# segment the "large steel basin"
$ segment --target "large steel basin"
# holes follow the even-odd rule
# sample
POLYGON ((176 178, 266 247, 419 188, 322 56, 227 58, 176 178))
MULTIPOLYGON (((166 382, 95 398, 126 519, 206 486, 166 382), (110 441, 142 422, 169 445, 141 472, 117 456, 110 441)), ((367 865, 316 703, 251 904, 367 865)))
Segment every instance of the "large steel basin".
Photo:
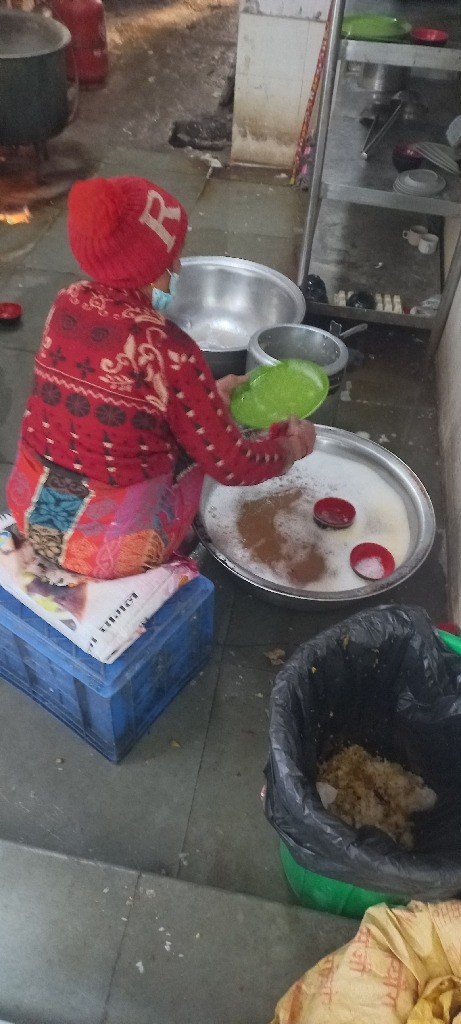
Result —
POLYGON ((244 373, 249 340, 254 333, 270 326, 283 323, 301 324, 305 311, 305 302, 301 291, 290 279, 270 268, 249 261, 228 257, 198 256, 184 258, 181 262, 181 272, 174 301, 170 307, 168 315, 199 344, 215 376, 220 377, 228 373, 244 373))
POLYGON ((408 579, 423 563, 431 550, 435 535, 435 518, 431 500, 422 483, 409 467, 393 454, 375 443, 361 438, 347 431, 326 425, 317 426, 316 450, 322 453, 336 455, 353 463, 360 463, 371 468, 390 485, 402 499, 407 513, 410 536, 410 545, 405 559, 390 577, 376 581, 365 582, 356 589, 320 591, 275 584, 224 554, 217 544, 211 540, 205 525, 206 511, 213 499, 213 491, 220 485, 207 477, 203 489, 200 510, 195 523, 196 531, 201 541, 212 555, 235 576, 244 587, 267 602, 281 606, 304 608, 342 607, 383 596, 390 590, 408 579))

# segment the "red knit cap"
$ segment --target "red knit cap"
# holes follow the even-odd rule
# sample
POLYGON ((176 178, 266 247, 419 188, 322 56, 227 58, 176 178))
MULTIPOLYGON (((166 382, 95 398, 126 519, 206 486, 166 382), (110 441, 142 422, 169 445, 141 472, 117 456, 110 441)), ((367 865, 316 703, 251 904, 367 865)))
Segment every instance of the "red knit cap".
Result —
POLYGON ((70 245, 74 255, 84 272, 100 283, 123 288, 140 288, 156 281, 172 264, 182 247, 187 229, 187 214, 179 202, 160 187, 142 178, 129 176, 108 179, 96 178, 77 182, 70 190, 68 228, 70 245))

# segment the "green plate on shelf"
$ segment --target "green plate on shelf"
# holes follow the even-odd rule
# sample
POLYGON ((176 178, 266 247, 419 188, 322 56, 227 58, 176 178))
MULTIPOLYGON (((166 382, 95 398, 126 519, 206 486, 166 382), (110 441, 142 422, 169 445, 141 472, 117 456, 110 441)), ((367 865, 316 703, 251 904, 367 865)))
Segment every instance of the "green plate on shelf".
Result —
POLYGON ((319 366, 306 360, 289 359, 280 361, 273 365, 258 367, 251 372, 247 382, 238 386, 233 392, 230 405, 232 416, 240 425, 255 429, 266 429, 275 423, 284 421, 293 416, 303 419, 308 417, 320 407, 328 394, 329 380, 324 370, 319 366))
POLYGON ((358 14, 344 17, 342 24, 342 34, 344 38, 368 41, 393 41, 403 39, 408 36, 411 30, 411 26, 408 22, 394 17, 376 14, 358 14))

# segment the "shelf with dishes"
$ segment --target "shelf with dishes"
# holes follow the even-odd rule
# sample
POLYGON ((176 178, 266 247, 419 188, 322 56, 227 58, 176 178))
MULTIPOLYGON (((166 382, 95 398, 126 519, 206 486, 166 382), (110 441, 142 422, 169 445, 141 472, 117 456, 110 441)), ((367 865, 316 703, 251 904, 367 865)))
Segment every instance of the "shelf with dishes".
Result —
POLYGON ((318 318, 328 318, 338 320, 346 320, 361 321, 372 324, 378 323, 396 327, 408 327, 420 330, 431 331, 434 316, 424 316, 407 313, 386 312, 382 310, 351 307, 329 303, 323 303, 306 300, 306 315, 318 318))
POLYGON ((444 136, 440 125, 418 121, 401 121, 392 125, 385 138, 381 140, 375 152, 365 159, 363 153, 368 131, 358 107, 356 114, 352 107, 352 113, 346 115, 344 110, 335 110, 331 122, 320 190, 321 198, 417 212, 444 217, 459 216, 461 207, 461 177, 458 160, 460 153, 459 148, 448 146, 438 140, 444 136))
POLYGON ((420 0, 416 3, 397 4, 387 0, 382 0, 379 12, 374 11, 369 3, 364 10, 361 0, 348 4, 341 26, 340 58, 353 62, 400 66, 410 68, 433 69, 457 72, 461 70, 461 39, 459 15, 451 4, 440 2, 436 5, 420 0))
MULTIPOLYGON (((434 5, 433 0, 381 0, 378 14, 368 0, 332 0, 330 37, 326 52, 323 89, 317 120, 315 148, 306 151, 302 185, 308 186, 309 200, 301 245, 298 281, 306 294, 319 212, 323 200, 393 212, 397 223, 399 213, 417 214, 415 221, 428 222, 433 218, 459 218, 461 214, 461 118, 456 77, 461 71, 461 25, 457 4, 443 0, 434 5)), ((428 351, 433 352, 442 330, 459 277, 461 239, 436 308, 428 317, 410 313, 409 305, 390 309, 390 301, 362 310, 335 303, 308 301, 310 315, 362 320, 432 331, 428 351)), ((440 226, 430 227, 421 254, 432 254, 435 263, 438 259, 440 226)), ((324 249, 318 267, 328 266, 329 238, 324 238, 324 249)), ((382 254, 377 248, 375 270, 383 265, 382 254)), ((392 273, 387 281, 375 280, 373 284, 391 286, 392 273)), ((433 292, 422 289, 422 294, 431 296, 433 292)))
POLYGON ((395 65, 403 67, 452 72, 461 72, 461 48, 421 46, 410 41, 388 42, 380 42, 349 39, 344 39, 341 44, 340 51, 340 59, 353 63, 370 63, 384 65, 395 65))

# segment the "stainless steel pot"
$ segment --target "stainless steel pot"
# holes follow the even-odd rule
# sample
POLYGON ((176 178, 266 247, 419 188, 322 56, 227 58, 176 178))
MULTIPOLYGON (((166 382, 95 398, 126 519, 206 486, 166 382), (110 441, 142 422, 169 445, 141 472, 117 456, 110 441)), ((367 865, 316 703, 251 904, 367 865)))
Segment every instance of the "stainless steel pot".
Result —
POLYGON ((301 323, 305 312, 305 302, 301 290, 289 279, 271 268, 245 260, 228 257, 198 256, 181 259, 181 272, 174 301, 169 308, 168 317, 194 338, 202 350, 216 378, 232 373, 244 373, 249 340, 254 333, 276 323, 301 323))
POLYGON ((53 19, 16 10, 0 10, 0 145, 10 147, 45 142, 63 130, 70 117, 64 50, 72 40, 67 28, 53 19))
POLYGON ((365 63, 362 67, 360 82, 361 87, 366 90, 371 94, 372 103, 379 107, 385 107, 389 105, 395 93, 405 88, 408 76, 408 69, 403 67, 388 65, 365 63))
POLYGON ((283 324, 254 334, 249 343, 246 365, 246 370, 249 371, 260 365, 273 365, 279 360, 291 358, 308 360, 321 366, 329 377, 329 390, 327 398, 319 410, 313 416, 316 422, 333 423, 341 386, 348 360, 348 349, 341 339, 326 331, 312 326, 283 324))

